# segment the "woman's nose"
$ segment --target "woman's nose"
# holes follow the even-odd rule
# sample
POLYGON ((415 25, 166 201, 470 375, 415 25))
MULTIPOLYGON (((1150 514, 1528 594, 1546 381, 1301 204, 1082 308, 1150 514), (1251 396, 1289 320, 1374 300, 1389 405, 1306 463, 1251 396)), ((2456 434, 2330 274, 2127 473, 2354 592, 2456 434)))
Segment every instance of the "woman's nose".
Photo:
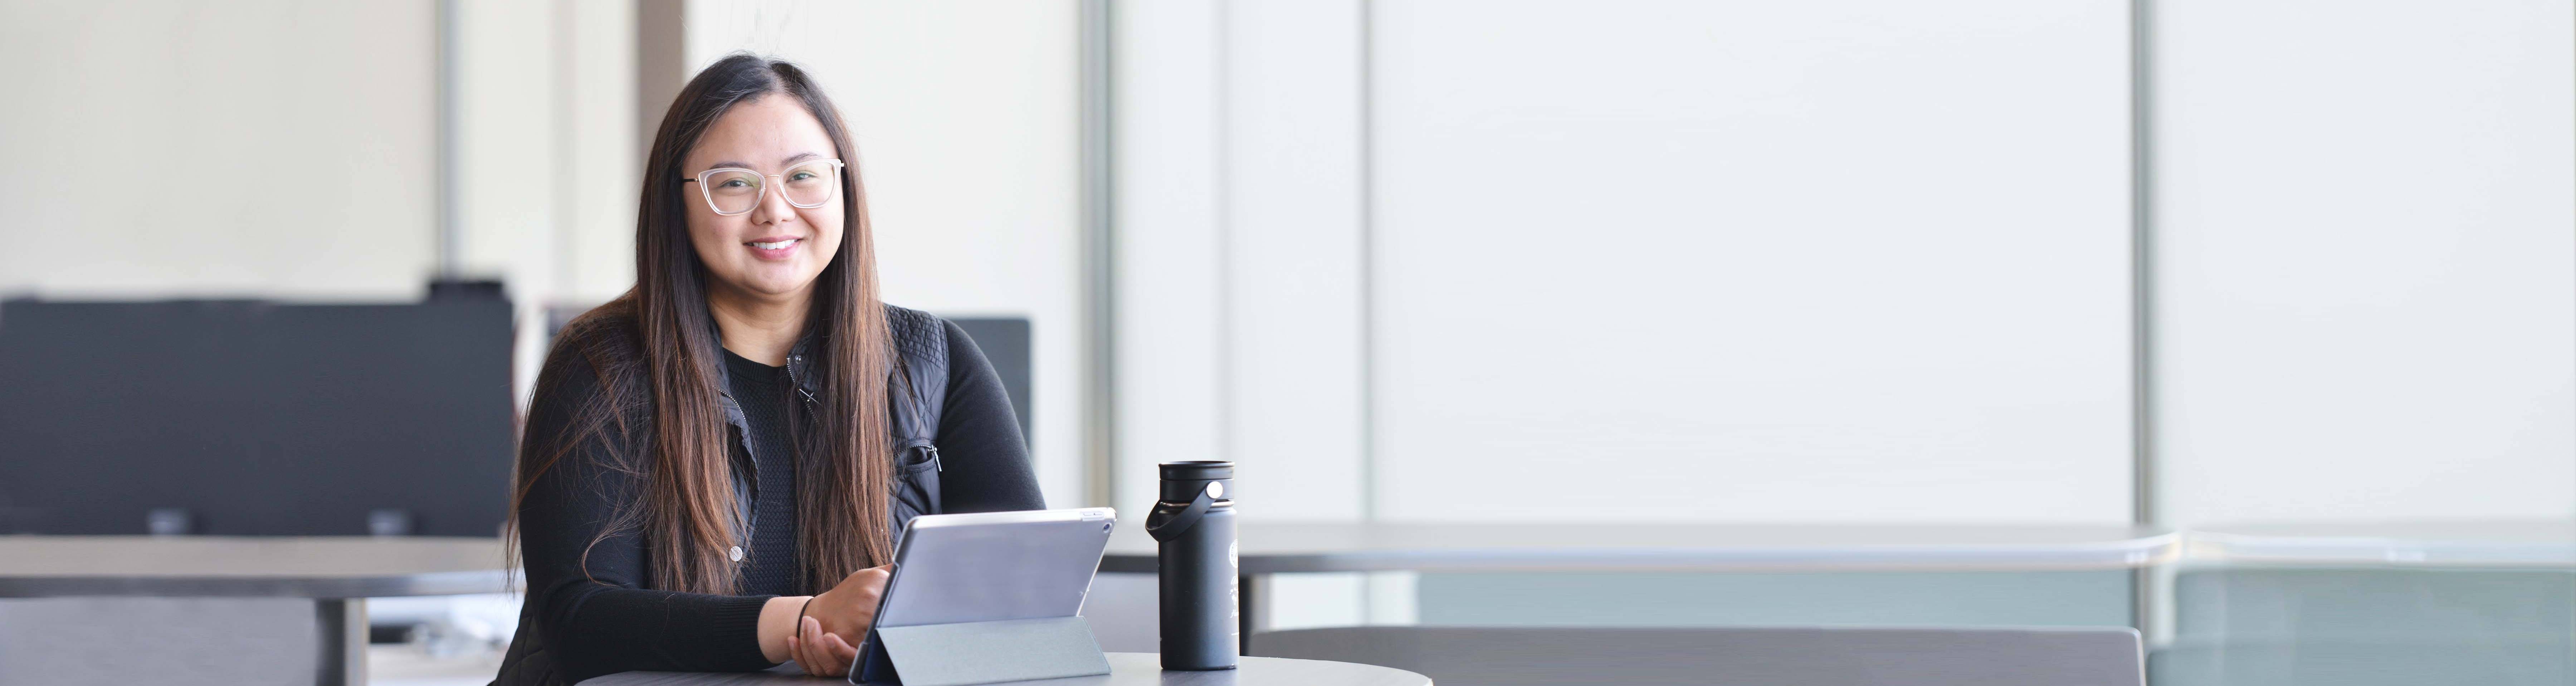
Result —
POLYGON ((782 178, 772 175, 764 179, 763 190, 750 219, 757 224, 774 224, 794 221, 796 208, 788 202, 782 178))

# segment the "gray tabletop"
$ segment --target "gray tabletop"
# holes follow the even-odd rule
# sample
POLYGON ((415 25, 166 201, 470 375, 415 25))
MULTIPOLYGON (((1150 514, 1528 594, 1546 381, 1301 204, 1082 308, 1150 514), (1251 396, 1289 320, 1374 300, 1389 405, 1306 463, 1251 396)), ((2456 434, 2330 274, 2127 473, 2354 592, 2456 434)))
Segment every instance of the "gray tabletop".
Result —
MULTIPOLYGON (((1246 523, 1238 528, 1240 571, 1245 574, 1406 570, 1433 571, 1787 571, 2132 569, 2176 558, 2180 539, 2168 530, 2121 526, 1931 526, 1607 524, 1412 524, 1246 523)), ((1155 572, 1155 544, 1135 522, 1125 522, 1113 536, 1102 572, 1155 572)))
MULTIPOLYGON (((1391 668, 1331 661, 1256 657, 1243 657, 1239 669, 1201 672, 1161 670, 1157 653, 1106 653, 1113 672, 1109 675, 1015 682, 1007 684, 1065 686, 1430 686, 1432 680, 1422 675, 1391 668)), ((581 686, 703 686, 765 684, 847 684, 843 678, 806 677, 791 664, 766 672, 726 673, 629 672, 604 676, 581 682, 581 686)))
POLYGON ((393 537, 29 536, 0 536, 0 597, 89 596, 289 597, 325 599, 506 592, 509 588, 501 541, 493 538, 393 537))

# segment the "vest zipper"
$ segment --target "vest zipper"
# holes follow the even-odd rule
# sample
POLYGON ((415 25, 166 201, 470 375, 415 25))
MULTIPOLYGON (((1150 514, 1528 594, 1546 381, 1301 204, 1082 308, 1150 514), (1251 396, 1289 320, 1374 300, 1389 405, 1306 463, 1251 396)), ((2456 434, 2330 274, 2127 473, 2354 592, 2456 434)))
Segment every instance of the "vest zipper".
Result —
POLYGON ((802 385, 797 376, 795 370, 802 360, 802 355, 790 357, 786 370, 792 386, 802 396, 806 403, 808 411, 811 412, 813 404, 817 403, 816 398, 806 389, 802 385))

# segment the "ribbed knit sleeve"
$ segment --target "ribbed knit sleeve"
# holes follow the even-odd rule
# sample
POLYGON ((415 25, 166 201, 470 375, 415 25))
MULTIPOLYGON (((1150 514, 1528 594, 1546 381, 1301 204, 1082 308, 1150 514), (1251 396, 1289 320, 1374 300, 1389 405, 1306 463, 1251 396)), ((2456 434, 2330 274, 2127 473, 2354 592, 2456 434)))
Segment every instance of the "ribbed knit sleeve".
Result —
MULTIPOLYGON (((642 476, 626 465, 643 462, 633 449, 643 443, 640 420, 625 426, 633 435, 618 435, 617 427, 575 440, 572 449, 534 481, 519 510, 520 546, 526 572, 527 602, 537 615, 536 627, 569 682, 622 671, 750 671, 774 666, 760 653, 756 621, 769 596, 710 595, 645 589, 649 577, 645 540, 631 529, 601 538, 623 507, 632 507, 642 490, 642 476)), ((533 400, 528 421, 530 440, 560 440, 573 428, 574 409, 602 393, 600 382, 585 364, 560 365, 564 380, 533 400)))

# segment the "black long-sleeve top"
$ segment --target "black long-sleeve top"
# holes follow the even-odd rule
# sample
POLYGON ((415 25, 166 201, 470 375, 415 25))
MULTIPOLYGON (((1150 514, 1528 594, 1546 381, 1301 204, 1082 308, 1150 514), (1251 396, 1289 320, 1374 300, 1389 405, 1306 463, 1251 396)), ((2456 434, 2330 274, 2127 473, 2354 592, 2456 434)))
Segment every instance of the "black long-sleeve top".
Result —
POLYGON ((726 350, 721 353, 733 397, 743 413, 753 444, 757 478, 754 502, 750 504, 757 522, 780 525, 757 526, 746 549, 739 591, 753 595, 795 595, 806 587, 799 561, 795 518, 797 459, 793 443, 788 440, 788 413, 798 407, 789 395, 793 383, 784 367, 767 366, 726 350))
MULTIPOLYGON (((621 437, 612 429, 607 439, 585 440, 534 481, 517 511, 529 606, 545 646, 565 683, 623 671, 747 671, 772 667, 757 645, 757 620, 764 602, 780 594, 711 595, 648 589, 647 548, 651 543, 631 527, 600 540, 598 535, 618 513, 640 501, 644 479, 608 453, 601 440, 623 440, 620 454, 635 455, 651 441, 639 431, 621 437)), ((970 512, 1044 509, 1025 444, 999 377, 972 340, 955 324, 942 321, 949 348, 948 389, 935 442, 941 456, 940 498, 945 512, 970 512)), ((549 393, 532 399, 527 436, 560 436, 574 420, 575 410, 601 394, 601 382, 589 365, 575 361, 560 367, 563 378, 549 393)), ((762 541, 792 537, 793 517, 760 516, 751 538, 762 541)), ((782 436, 769 436, 766 443, 787 445, 782 436)))

